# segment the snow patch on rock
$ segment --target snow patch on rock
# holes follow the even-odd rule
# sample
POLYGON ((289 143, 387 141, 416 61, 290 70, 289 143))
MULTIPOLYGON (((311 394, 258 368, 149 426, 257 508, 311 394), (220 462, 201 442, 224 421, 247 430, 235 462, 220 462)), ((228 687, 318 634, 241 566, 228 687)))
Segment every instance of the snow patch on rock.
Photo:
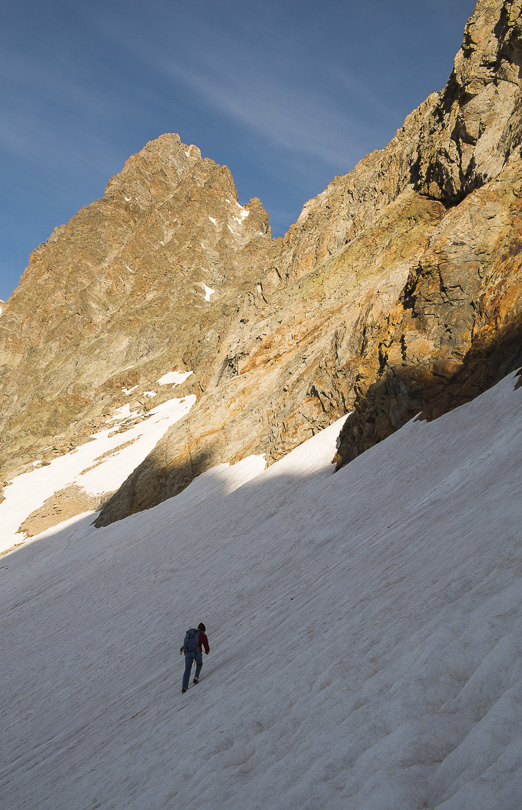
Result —
POLYGON ((142 421, 128 429, 124 430, 124 422, 133 415, 128 404, 117 410, 119 422, 93 435, 90 441, 55 459, 48 465, 42 466, 16 477, 4 490, 5 499, 0 505, 0 524, 2 528, 0 539, 0 553, 24 541, 24 536, 17 532, 24 521, 55 493, 69 486, 76 485, 89 495, 101 496, 119 488, 128 475, 149 454, 171 425, 187 414, 197 398, 193 395, 180 399, 172 399, 149 411, 142 421))
POLYGON ((184 382, 194 372, 190 370, 186 372, 176 371, 169 372, 163 375, 158 381, 159 385, 178 385, 184 382))

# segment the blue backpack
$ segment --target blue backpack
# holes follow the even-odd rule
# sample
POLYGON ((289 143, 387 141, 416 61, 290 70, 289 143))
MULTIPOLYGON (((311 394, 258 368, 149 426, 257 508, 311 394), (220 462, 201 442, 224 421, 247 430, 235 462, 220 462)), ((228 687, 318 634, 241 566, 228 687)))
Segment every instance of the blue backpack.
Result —
POLYGON ((191 653, 195 652, 199 649, 198 646, 200 631, 196 629, 192 628, 187 631, 183 644, 182 650, 186 653, 191 653))

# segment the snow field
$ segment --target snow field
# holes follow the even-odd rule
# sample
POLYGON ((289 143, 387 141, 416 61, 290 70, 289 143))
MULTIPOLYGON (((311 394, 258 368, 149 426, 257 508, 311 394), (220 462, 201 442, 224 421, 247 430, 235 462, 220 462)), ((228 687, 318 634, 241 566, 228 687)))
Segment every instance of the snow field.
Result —
POLYGON ((512 375, 482 397, 430 424, 413 422, 333 476, 331 462, 340 425, 335 424, 265 471, 260 457, 210 471, 174 499, 104 529, 94 530, 91 516, 58 528, 0 561, 1 644, 10 656, 0 688, 0 717, 3 730, 0 799, 2 807, 79 808, 226 810, 305 810, 418 810, 423 807, 450 810, 519 810, 522 787, 522 635, 519 618, 522 599, 521 496, 521 392, 512 375), (186 628, 204 620, 211 646, 200 684, 181 696, 183 661, 178 652, 186 628))
POLYGON ((91 436, 91 440, 72 451, 55 459, 48 465, 39 467, 16 477, 4 490, 5 499, 0 505, 0 552, 7 550, 25 541, 25 534, 18 531, 25 519, 61 490, 71 485, 76 485, 89 495, 98 496, 117 490, 128 476, 151 451, 170 426, 186 415, 196 400, 194 394, 180 399, 169 400, 150 410, 145 420, 118 433, 117 428, 124 426, 125 420, 135 417, 128 404, 118 409, 113 419, 123 420, 91 436))

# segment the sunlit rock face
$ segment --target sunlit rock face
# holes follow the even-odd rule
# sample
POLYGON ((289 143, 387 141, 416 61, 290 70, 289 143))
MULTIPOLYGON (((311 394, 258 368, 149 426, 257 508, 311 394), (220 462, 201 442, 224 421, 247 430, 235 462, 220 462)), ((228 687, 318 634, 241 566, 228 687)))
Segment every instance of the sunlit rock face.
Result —
POLYGON ((3 441, 2 466, 34 459, 35 454, 59 452, 100 426, 113 410, 129 402, 127 391, 132 390, 133 409, 152 406, 145 392, 156 392, 155 405, 172 392, 156 383, 164 372, 198 370, 190 385, 203 386, 221 336, 237 307, 237 299, 255 284, 258 251, 269 256, 271 245, 267 215, 257 199, 240 207, 230 171, 201 156, 197 147, 183 145, 177 135, 164 135, 130 158, 121 173, 109 181, 104 198, 81 210, 69 223, 56 229, 47 242, 34 251, 21 283, 4 308, 0 325, 1 412, 3 441))
POLYGON ((441 201, 448 209, 416 264, 411 267, 407 283, 386 320, 374 334, 356 382, 356 411, 345 425, 337 461, 340 466, 390 434, 418 412, 430 419, 472 398, 510 371, 522 365, 522 280, 520 246, 522 176, 520 159, 522 118, 520 76, 522 23, 520 2, 493 3, 480 0, 465 29, 463 47, 456 56, 453 73, 444 91, 440 93, 419 135, 417 157, 411 168, 412 186, 424 196, 441 201))
POLYGON ((271 239, 267 215, 258 199, 240 207, 231 174, 173 135, 164 135, 128 160, 122 172, 110 181, 104 197, 82 211, 35 252, 19 287, 5 307, 0 322, 4 477, 36 454, 51 456, 83 440, 126 401, 143 414, 151 407, 150 392, 160 399, 195 393, 197 401, 186 418, 175 424, 103 509, 98 523, 105 524, 177 494, 199 473, 220 462, 235 462, 254 452, 272 462, 346 412, 355 409, 344 428, 336 463, 343 465, 419 413, 430 419, 474 396, 519 362, 521 301, 520 242, 520 202, 522 190, 520 61, 521 3, 479 0, 445 90, 433 94, 413 112, 386 148, 370 154, 345 177, 336 177, 322 194, 306 203, 298 220, 282 239, 271 239), (189 374, 175 390, 157 384, 164 373, 189 374))

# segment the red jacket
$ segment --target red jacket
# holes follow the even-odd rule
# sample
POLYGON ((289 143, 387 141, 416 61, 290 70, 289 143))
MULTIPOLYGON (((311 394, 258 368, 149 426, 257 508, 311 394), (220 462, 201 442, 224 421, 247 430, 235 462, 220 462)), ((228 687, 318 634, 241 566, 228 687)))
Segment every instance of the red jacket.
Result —
POLYGON ((198 647, 201 652, 203 651, 202 648, 204 647, 205 651, 208 656, 210 649, 209 644, 207 636, 204 631, 199 631, 198 647))

